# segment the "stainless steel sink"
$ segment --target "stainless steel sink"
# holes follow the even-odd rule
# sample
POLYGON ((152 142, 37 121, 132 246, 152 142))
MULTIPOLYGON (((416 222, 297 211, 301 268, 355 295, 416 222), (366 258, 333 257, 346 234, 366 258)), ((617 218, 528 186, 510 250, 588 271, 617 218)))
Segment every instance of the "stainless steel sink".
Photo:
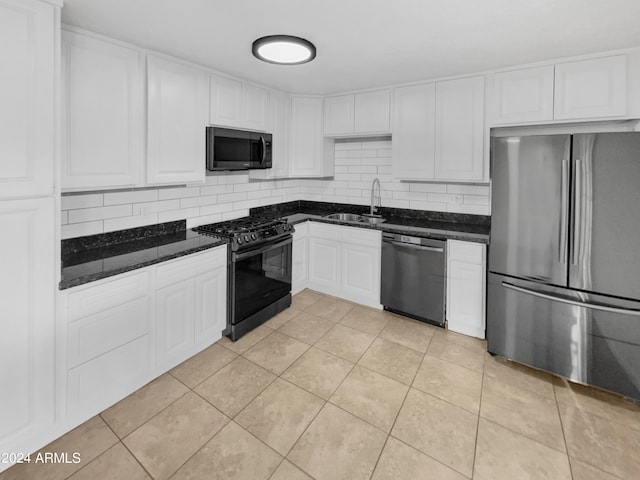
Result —
POLYGON ((380 217, 376 217, 362 216, 362 218, 358 221, 362 223, 377 224, 382 223, 386 221, 386 219, 380 217))
POLYGON ((334 214, 327 215, 323 218, 338 220, 341 221, 358 222, 362 221, 363 217, 361 215, 348 213, 332 213, 334 214))
POLYGON ((355 214, 349 213, 332 213, 334 214, 326 215, 324 218, 342 221, 351 222, 365 223, 374 224, 378 224, 387 220, 379 217, 372 217, 364 215, 355 214))

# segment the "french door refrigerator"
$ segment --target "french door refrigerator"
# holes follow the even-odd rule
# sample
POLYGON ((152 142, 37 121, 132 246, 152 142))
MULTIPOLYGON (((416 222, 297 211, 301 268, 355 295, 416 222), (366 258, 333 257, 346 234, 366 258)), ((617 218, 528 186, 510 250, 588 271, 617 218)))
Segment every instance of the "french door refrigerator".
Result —
POLYGON ((640 400, 640 132, 592 134, 513 136, 492 138, 492 229, 490 242, 487 311, 488 350, 492 353, 559 374, 578 382, 595 385, 640 400))

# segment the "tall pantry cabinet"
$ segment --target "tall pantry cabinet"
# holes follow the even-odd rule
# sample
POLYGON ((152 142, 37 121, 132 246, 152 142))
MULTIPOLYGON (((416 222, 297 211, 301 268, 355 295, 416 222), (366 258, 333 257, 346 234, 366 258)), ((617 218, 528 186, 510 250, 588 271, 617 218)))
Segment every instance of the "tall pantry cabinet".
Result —
MULTIPOLYGON (((3 66, 0 78, 0 211, 0 222, 3 232, 0 238, 0 310, 2 330, 0 344, 0 452, 30 452, 53 440, 54 404, 54 377, 55 287, 57 280, 59 192, 56 187, 57 148, 60 30, 60 8, 62 2, 33 0, 0 0, 0 62, 3 66)), ((11 465, 0 462, 0 471, 11 465)))

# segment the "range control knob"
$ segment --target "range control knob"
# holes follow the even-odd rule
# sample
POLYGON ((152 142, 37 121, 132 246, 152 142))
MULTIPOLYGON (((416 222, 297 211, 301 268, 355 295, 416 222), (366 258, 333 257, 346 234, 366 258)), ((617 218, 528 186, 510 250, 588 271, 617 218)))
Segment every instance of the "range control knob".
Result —
POLYGON ((250 238, 249 235, 245 235, 244 237, 244 241, 247 242, 249 242, 250 238))
POLYGON ((252 233, 251 236, 252 240, 256 240, 257 239, 257 235, 254 233, 252 233))
POLYGON ((238 245, 241 245, 242 243, 242 238, 238 237, 236 241, 238 245))

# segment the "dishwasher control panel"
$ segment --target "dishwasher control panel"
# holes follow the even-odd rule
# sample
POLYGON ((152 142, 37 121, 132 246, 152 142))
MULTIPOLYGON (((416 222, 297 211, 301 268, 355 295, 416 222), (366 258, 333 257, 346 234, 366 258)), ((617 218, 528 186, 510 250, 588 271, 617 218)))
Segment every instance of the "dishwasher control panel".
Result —
POLYGON ((421 240, 419 237, 415 237, 403 235, 400 236, 400 241, 406 243, 417 244, 418 246, 421 242, 421 240))

